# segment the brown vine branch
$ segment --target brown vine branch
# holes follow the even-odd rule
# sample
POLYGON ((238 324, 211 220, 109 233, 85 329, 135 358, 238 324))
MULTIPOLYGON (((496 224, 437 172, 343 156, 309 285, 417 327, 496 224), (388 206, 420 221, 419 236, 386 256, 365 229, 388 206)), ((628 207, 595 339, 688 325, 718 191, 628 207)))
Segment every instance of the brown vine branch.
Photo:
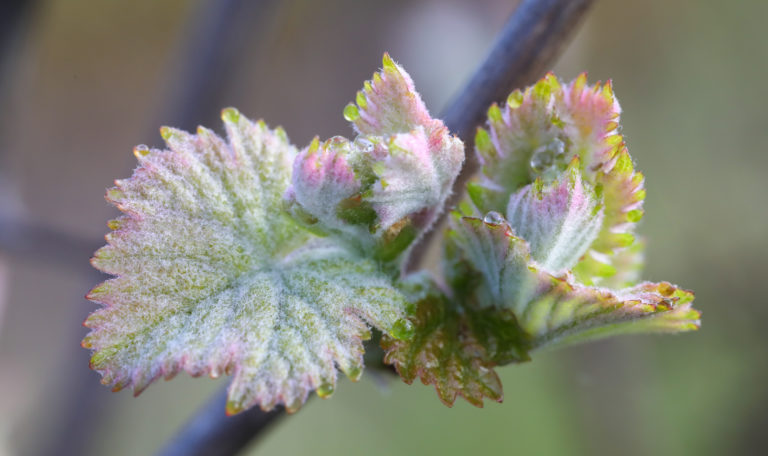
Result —
MULTIPOLYGON (((541 76, 552 63, 586 12, 593 0, 524 0, 513 13, 485 61, 442 116, 447 126, 464 141, 470 151, 475 128, 483 121, 488 106, 494 101, 503 100, 513 88, 530 84, 541 76)), ((159 454, 164 456, 187 455, 235 455, 262 433, 266 427, 285 412, 282 408, 266 413, 255 407, 234 417, 226 417, 223 412, 226 393, 222 391, 194 417, 159 454)), ((474 154, 469 153, 463 169, 454 186, 454 193, 449 205, 456 203, 467 180, 474 174, 478 166, 474 154)), ((409 260, 409 268, 416 267, 436 230, 423 237, 413 250, 409 260)))

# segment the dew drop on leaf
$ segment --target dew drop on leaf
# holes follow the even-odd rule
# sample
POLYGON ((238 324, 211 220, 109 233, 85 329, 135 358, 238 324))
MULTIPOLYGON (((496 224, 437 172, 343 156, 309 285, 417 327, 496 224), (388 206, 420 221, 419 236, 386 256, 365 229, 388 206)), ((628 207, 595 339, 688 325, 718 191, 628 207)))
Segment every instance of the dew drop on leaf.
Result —
POLYGON ((333 384, 325 382, 324 382, 317 388, 316 392, 320 398, 327 398, 331 396, 334 392, 334 388, 333 384))
POLYGON ((343 112, 343 116, 347 121, 352 122, 356 121, 360 116, 359 111, 357 106, 351 103, 344 108, 343 112))
POLYGON ((565 154, 565 143, 558 138, 554 138, 547 147, 554 152, 555 159, 563 158, 565 154))
POLYGON ((535 150, 530 160, 530 166, 532 170, 536 173, 541 173, 548 169, 552 165, 554 161, 554 157, 553 153, 549 150, 547 146, 542 146, 535 150))
POLYGON ((490 211, 484 216, 483 221, 486 224, 493 227, 502 225, 505 221, 504 217, 498 212, 494 211, 490 211))
POLYGON ((546 178, 548 175, 555 174, 565 166, 564 160, 566 153, 566 146, 564 142, 558 138, 555 138, 549 142, 535 149, 530 160, 530 168, 536 174, 546 178))
POLYGON ((630 210, 627 214, 627 220, 631 222, 635 223, 642 219, 643 215, 643 211, 635 209, 636 210, 630 210))
POLYGON ((363 370, 362 369, 362 368, 357 366, 353 366, 345 372, 348 378, 352 381, 358 381, 362 375, 363 370))
POLYGON ((369 153, 373 151, 374 145, 372 141, 361 136, 358 136, 354 141, 355 145, 359 148, 359 150, 365 153, 369 153))
POLYGON ((134 155, 138 158, 144 157, 150 153, 150 149, 147 145, 143 144, 141 144, 134 147, 134 155))
POLYGON ((414 325, 410 320, 406 319, 400 319, 395 322, 391 331, 391 335, 395 338, 401 340, 408 340, 413 336, 414 332, 414 325))

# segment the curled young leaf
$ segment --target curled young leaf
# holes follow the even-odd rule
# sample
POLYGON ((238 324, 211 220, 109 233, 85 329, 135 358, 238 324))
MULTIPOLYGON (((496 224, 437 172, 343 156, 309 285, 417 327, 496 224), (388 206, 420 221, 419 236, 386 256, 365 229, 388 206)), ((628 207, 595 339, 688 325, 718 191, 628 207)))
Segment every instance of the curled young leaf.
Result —
POLYGON ((109 224, 114 231, 107 235, 108 244, 94 254, 93 264, 97 269, 116 276, 93 289, 88 298, 105 306, 88 317, 84 324, 91 329, 82 345, 93 350, 91 366, 103 375, 102 382, 118 389, 132 387, 137 394, 159 377, 169 378, 183 370, 194 376, 232 374, 227 411, 232 414, 257 404, 268 410, 280 403, 295 411, 313 389, 324 396, 334 391, 337 366, 354 380, 362 373, 362 340, 370 336, 366 322, 395 337, 402 335, 406 300, 374 262, 336 244, 313 239, 282 211, 282 198, 290 179, 290 163, 296 153, 282 130, 269 130, 263 122, 253 123, 231 108, 223 112, 228 142, 201 127, 195 135, 172 129, 161 130, 170 150, 135 149, 140 165, 131 178, 119 182, 106 195, 125 215, 109 224))
POLYGON ((431 117, 426 107, 417 91, 409 74, 385 52, 382 61, 382 70, 374 74, 372 80, 366 81, 363 88, 357 94, 355 103, 351 103, 345 108, 344 113, 345 118, 352 123, 355 129, 359 134, 367 136, 387 136, 399 133, 408 133, 416 127, 421 126, 430 130, 440 128, 442 122, 431 117))
POLYGON ((508 222, 517 235, 528 242, 532 257, 542 269, 553 273, 572 268, 591 245, 597 236, 603 220, 603 211, 602 202, 593 188, 582 179, 577 158, 574 158, 568 169, 557 180, 550 184, 543 184, 540 179, 524 187, 511 195, 506 211, 508 222))
POLYGON ((382 71, 376 74, 357 95, 357 103, 346 106, 345 116, 360 134, 352 141, 338 136, 324 142, 316 140, 296 157, 292 186, 285 197, 290 212, 312 231, 335 235, 386 262, 401 258, 400 254, 422 233, 429 229, 441 211, 464 159, 463 143, 449 133, 441 121, 431 118, 406 72, 385 53, 382 71))
POLYGON ((373 229, 376 215, 371 206, 362 201, 361 192, 365 181, 370 181, 370 177, 363 176, 368 167, 365 162, 369 160, 364 151, 345 138, 338 136, 321 143, 316 137, 309 146, 300 152, 293 164, 293 183, 286 195, 287 209, 304 225, 323 234, 334 232, 351 232, 361 237, 373 229))
POLYGON ((617 272, 612 256, 619 250, 631 246, 634 241, 634 226, 643 216, 642 202, 645 196, 643 175, 635 170, 619 130, 620 107, 613 93, 611 83, 588 86, 584 73, 568 84, 563 83, 550 73, 529 88, 512 92, 503 106, 493 105, 488 112, 488 130, 479 129, 476 138, 476 150, 483 165, 480 180, 469 185, 469 192, 473 201, 481 211, 503 211, 513 193, 539 179, 545 184, 558 180, 575 157, 579 157, 580 171, 585 182, 597 191, 602 201, 603 215, 599 230, 581 264, 573 270, 584 282, 599 283, 617 272))

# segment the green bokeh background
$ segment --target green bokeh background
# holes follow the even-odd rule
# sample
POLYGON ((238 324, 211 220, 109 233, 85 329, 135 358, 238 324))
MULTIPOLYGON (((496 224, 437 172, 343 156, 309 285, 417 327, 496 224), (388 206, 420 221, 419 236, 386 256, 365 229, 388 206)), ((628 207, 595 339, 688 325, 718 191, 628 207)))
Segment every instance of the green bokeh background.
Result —
MULTIPOLYGON (((768 266, 768 87, 768 36, 765 31, 768 3, 762 0, 648 0, 639 2, 599 0, 554 69, 565 80, 587 70, 591 82, 611 78, 624 111, 621 122, 630 152, 647 179, 646 215, 639 230, 648 240, 646 279, 671 281, 696 292, 695 307, 703 312, 701 331, 677 336, 632 336, 537 354, 530 364, 499 368, 505 391, 504 403, 477 409, 459 400, 452 409, 441 405, 432 389, 366 373, 358 384, 343 380, 331 400, 312 400, 303 410, 277 424, 248 454, 401 454, 708 455, 761 453, 768 445, 768 305, 764 291, 768 266)), ((0 208, 97 242, 114 212, 101 198, 112 179, 128 176, 135 165, 130 149, 137 143, 160 145, 156 127, 167 121, 167 94, 180 84, 179 63, 199 3, 180 1, 39 1, 3 69, 0 111, 0 208)), ((351 134, 340 111, 379 64, 385 50, 408 69, 433 112, 438 113, 483 58, 516 2, 502 1, 289 1, 280 2, 258 26, 249 27, 240 39, 250 41, 236 71, 226 75, 219 106, 235 105, 249 116, 284 126, 295 144, 305 144, 315 135, 351 134)), ((87 353, 76 345, 85 332, 78 323, 92 307, 81 298, 95 280, 82 271, 88 256, 72 259, 73 268, 5 255, 0 257, 5 305, 0 320, 0 454, 39 454, 64 435, 79 454, 150 455, 224 382, 184 377, 154 385, 138 398, 109 392, 87 368, 87 353)), ((216 110, 203 123, 219 128, 216 110)))

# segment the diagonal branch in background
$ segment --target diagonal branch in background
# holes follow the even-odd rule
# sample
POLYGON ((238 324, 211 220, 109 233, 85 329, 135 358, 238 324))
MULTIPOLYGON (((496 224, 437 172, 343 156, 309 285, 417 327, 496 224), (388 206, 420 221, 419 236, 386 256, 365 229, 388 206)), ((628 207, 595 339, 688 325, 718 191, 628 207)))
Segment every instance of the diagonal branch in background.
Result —
MULTIPOLYGON (((451 131, 459 135, 468 146, 472 146, 472 136, 476 127, 483 121, 487 108, 492 102, 504 99, 513 88, 529 84, 541 76, 552 63, 590 6, 592 0, 525 0, 513 13, 485 61, 443 115, 443 119, 451 131)), ((164 456, 187 455, 235 455, 264 431, 267 425, 283 414, 283 409, 266 413, 255 407, 234 417, 226 417, 223 412, 225 399, 225 393, 219 393, 212 401, 198 412, 160 454, 164 456)), ((477 169, 477 160, 471 152, 454 187, 453 199, 448 204, 455 204, 462 193, 459 191, 477 169)), ((413 250, 410 258, 409 268, 413 269, 418 263, 435 230, 425 236, 413 250)))
POLYGON ((158 456, 195 456, 228 455, 236 454, 241 450, 258 434, 281 417, 285 415, 282 407, 276 408, 269 412, 265 412, 256 407, 252 408, 232 417, 225 418, 226 389, 222 389, 212 398, 158 454, 158 456))
MULTIPOLYGON (((476 172, 479 166, 473 147, 475 130, 485 119, 488 107, 495 101, 499 102, 505 99, 513 89, 532 84, 549 69, 572 35, 593 2, 589 0, 525 0, 513 13, 484 62, 459 94, 440 116, 451 132, 459 136, 465 144, 466 158, 461 172, 453 186, 453 192, 446 205, 447 209, 457 204, 464 193, 463 189, 468 181, 476 172)), ((411 250, 406 267, 407 272, 417 269, 431 241, 438 232, 441 223, 449 212, 445 211, 435 223, 431 231, 425 234, 411 250)))
MULTIPOLYGON (((224 90, 231 81, 239 62, 247 55, 249 59, 254 59, 252 29, 257 28, 268 29, 268 23, 264 20, 278 4, 275 0, 208 0, 200 3, 183 34, 184 39, 178 68, 173 75, 175 79, 168 81, 170 96, 167 109, 160 123, 193 132, 198 125, 213 124, 212 120, 217 120, 221 109, 224 90)), ((157 131, 153 128, 153 137, 157 131)))
POLYGON ((94 242, 79 236, 39 223, 24 220, 13 215, 0 213, 0 251, 10 256, 29 260, 55 264, 69 268, 80 266, 83 272, 91 276, 95 275, 93 269, 88 265, 87 260, 95 249, 100 246, 103 242, 94 242))

